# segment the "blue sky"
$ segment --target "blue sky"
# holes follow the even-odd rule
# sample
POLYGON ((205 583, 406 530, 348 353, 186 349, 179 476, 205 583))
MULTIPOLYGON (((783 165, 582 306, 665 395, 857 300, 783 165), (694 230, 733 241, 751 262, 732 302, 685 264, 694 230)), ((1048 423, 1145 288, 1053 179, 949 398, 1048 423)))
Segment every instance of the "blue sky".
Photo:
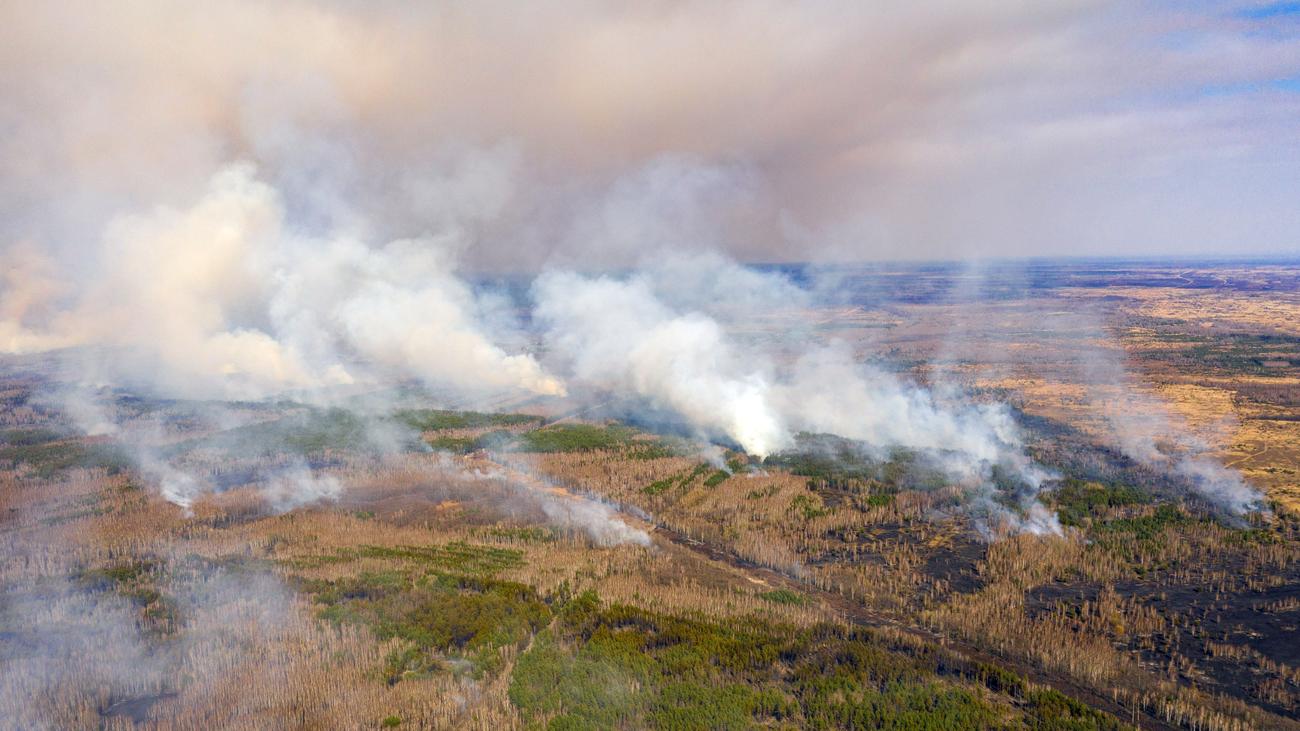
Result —
POLYGON ((1300 16, 1300 2, 1276 2, 1244 7, 1238 11, 1238 15, 1245 18, 1259 20, 1300 16))

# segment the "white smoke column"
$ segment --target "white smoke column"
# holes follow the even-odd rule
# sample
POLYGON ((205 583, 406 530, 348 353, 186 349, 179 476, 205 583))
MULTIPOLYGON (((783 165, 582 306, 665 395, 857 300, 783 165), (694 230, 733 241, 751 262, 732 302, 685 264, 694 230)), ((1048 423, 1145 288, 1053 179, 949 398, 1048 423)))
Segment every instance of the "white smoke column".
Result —
POLYGON ((293 263, 280 268, 280 287, 270 305, 275 328, 302 351, 328 353, 351 351, 365 360, 366 365, 399 377, 415 375, 432 384, 449 384, 466 390, 517 388, 544 395, 563 394, 563 385, 543 371, 530 354, 508 354, 483 332, 475 315, 478 304, 469 286, 455 275, 449 246, 439 240, 399 240, 376 250, 346 239, 315 248, 304 246, 291 257, 293 263))
POLYGON ((147 479, 157 484, 161 496, 169 502, 180 507, 186 516, 190 515, 194 499, 207 490, 207 485, 196 477, 158 458, 146 449, 141 448, 136 451, 136 463, 142 475, 147 479))
POLYGON ((93 395, 83 389, 69 388, 56 392, 53 396, 53 400, 61 412, 72 421, 73 426, 88 436, 116 435, 120 431, 119 427, 98 403, 93 395))
MULTIPOLYGON (((163 425, 151 416, 139 419, 117 421, 93 394, 81 389, 70 388, 52 394, 53 400, 78 430, 89 436, 109 436, 124 452, 147 483, 155 486, 162 497, 190 516, 194 501, 201 495, 214 489, 212 483, 191 466, 166 458, 160 446, 170 441, 163 425)), ((342 494, 343 484, 336 476, 314 472, 303 460, 299 459, 283 467, 258 468, 258 473, 265 474, 258 486, 261 495, 275 512, 285 512, 304 505, 335 500, 342 494)), ((201 404, 193 415, 209 425, 217 423, 231 429, 245 423, 220 404, 201 404)), ((366 437, 382 449, 397 451, 400 437, 392 423, 367 427, 366 437)), ((251 455, 232 455, 237 459, 246 459, 251 455)))
MULTIPOLYGON (((653 276, 638 272, 627 279, 592 278, 569 272, 547 272, 535 283, 536 317, 544 325, 548 347, 568 360, 575 378, 604 389, 629 391, 680 413, 707 434, 724 435, 737 441, 747 452, 762 457, 791 444, 793 430, 830 433, 884 447, 899 446, 921 450, 958 452, 978 462, 996 462, 1021 445, 1018 430, 1005 406, 966 405, 958 411, 939 405, 929 391, 904 384, 891 374, 856 363, 846 346, 803 345, 808 353, 778 375, 774 352, 736 342, 717 320, 697 310, 681 312, 660 299, 653 276)), ((752 298, 752 292, 734 291, 736 299, 752 298)), ((763 285, 764 276, 750 272, 763 285)), ((770 307, 784 304, 768 300, 770 307)))
POLYGON ((109 436, 124 449, 143 477, 156 485, 161 496, 168 501, 180 507, 188 514, 195 498, 206 488, 201 480, 158 457, 150 445, 158 436, 156 429, 142 429, 136 425, 125 426, 118 423, 93 394, 82 388, 69 388, 53 393, 53 398, 62 413, 72 421, 72 425, 88 437, 109 436))
POLYGON ((49 342, 126 346, 102 366, 108 379, 172 395, 209 398, 259 398, 288 390, 412 378, 469 391, 515 389, 541 394, 563 394, 563 385, 543 371, 531 355, 506 353, 480 326, 479 304, 471 288, 456 274, 454 253, 464 243, 453 225, 441 237, 399 241, 375 249, 343 234, 321 238, 299 235, 287 226, 279 193, 256 178, 250 165, 236 163, 213 176, 206 196, 187 209, 160 208, 147 214, 119 217, 107 229, 99 255, 105 268, 94 285, 83 288, 71 312, 54 320, 49 333, 10 332, 11 345, 49 342))
POLYGON ((1186 478, 1198 493, 1237 516, 1252 512, 1266 512, 1264 495, 1243 480, 1239 473, 1211 458, 1197 454, 1178 457, 1175 468, 1176 472, 1186 478))
POLYGON ((1111 403, 1105 407, 1108 421, 1117 436, 1121 451, 1142 465, 1165 470, 1184 479, 1192 490, 1211 503, 1236 516, 1265 510, 1265 498, 1261 492, 1244 481, 1239 473, 1206 454, 1207 447, 1198 440, 1187 436, 1185 427, 1177 429, 1165 406, 1150 396, 1133 391, 1127 393, 1123 405, 1111 403), (1157 442, 1157 438, 1169 443, 1167 447, 1157 442))
POLYGON ((734 347, 717 321, 697 312, 676 313, 657 298, 647 277, 639 275, 623 280, 608 277, 590 278, 570 272, 546 272, 535 283, 536 319, 544 325, 548 347, 570 361, 574 377, 603 390, 636 394, 684 416, 705 433, 723 434, 736 440, 750 453, 763 457, 790 444, 792 437, 773 404, 770 363, 746 357, 734 347))
MULTIPOLYGON (((1026 517, 1011 516, 1024 531, 1060 532, 1054 517, 1034 501, 1038 490, 1050 474, 1025 456, 1021 434, 1006 406, 939 401, 931 391, 903 382, 893 375, 858 363, 843 344, 790 343, 806 354, 782 368, 778 352, 761 340, 741 341, 705 309, 736 326, 741 320, 805 302, 805 296, 787 294, 794 287, 783 278, 746 269, 716 256, 700 257, 683 268, 678 258, 623 278, 585 276, 571 272, 549 271, 535 282, 536 317, 543 327, 549 352, 565 362, 575 380, 603 390, 629 394, 679 414, 704 436, 726 436, 758 458, 791 446, 795 432, 829 433, 861 442, 882 453, 893 448, 915 449, 985 504, 989 513, 1009 512, 992 501, 992 469, 1006 469, 1023 483, 1019 504, 1026 517), (672 275, 683 270, 697 272, 693 280, 672 275)), ((787 332, 777 342, 791 340, 787 332)))
POLYGON ((322 381, 301 358, 256 324, 256 304, 267 296, 276 248, 283 239, 283 218, 277 193, 255 179, 250 166, 227 167, 212 178, 207 194, 187 210, 161 208, 146 214, 117 217, 109 226, 99 253, 106 267, 102 276, 85 293, 74 320, 83 330, 74 334, 88 344, 130 345, 141 356, 126 377, 155 366, 143 380, 156 381, 164 392, 233 397, 259 396, 271 390, 316 385, 322 381))
POLYGON ((1026 456, 1021 432, 1006 404, 941 403, 932 391, 901 382, 895 375, 854 362, 846 346, 834 344, 813 351, 796 362, 791 378, 780 387, 782 411, 797 429, 817 433, 829 433, 858 441, 877 449, 902 447, 922 453, 931 463, 964 487, 976 510, 1013 529, 1040 535, 1061 533, 1058 517, 1036 499, 1044 482, 1057 476, 1026 456), (1014 514, 995 501, 996 492, 991 479, 994 466, 1007 471, 1022 483, 1016 502, 1022 514, 1014 514))
POLYGON ((964 405, 957 410, 939 405, 930 391, 901 383, 894 375, 853 362, 851 354, 843 345, 833 344, 813 351, 796 362, 791 379, 780 389, 783 410, 800 430, 834 434, 873 445, 900 446, 930 452, 952 452, 968 458, 973 464, 995 463, 1022 448, 1018 429, 1005 405, 964 405))
POLYGON ((1026 456, 1020 430, 1006 404, 963 403, 952 396, 941 401, 932 391, 900 381, 896 375, 855 362, 846 346, 836 344, 816 349, 798 361, 788 382, 782 385, 781 398, 787 418, 802 431, 833 434, 858 441, 878 450, 901 447, 921 453, 928 462, 965 488, 970 510, 996 524, 1037 535, 1062 533, 1058 517, 1036 499, 1045 481, 1058 477, 1026 456), (1014 501, 1020 512, 1014 512, 1001 505, 991 477, 995 467, 1004 470, 1020 482, 1014 501))

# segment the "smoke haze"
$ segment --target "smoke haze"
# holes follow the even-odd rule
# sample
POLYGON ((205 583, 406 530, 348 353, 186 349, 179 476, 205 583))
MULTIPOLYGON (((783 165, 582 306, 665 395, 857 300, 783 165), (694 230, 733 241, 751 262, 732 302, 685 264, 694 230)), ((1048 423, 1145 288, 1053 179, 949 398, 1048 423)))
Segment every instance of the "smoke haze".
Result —
MULTIPOLYGON (((921 710, 970 719, 1109 720, 1086 705, 1234 724, 1247 707, 1222 678, 1274 711, 1294 699, 1295 669, 1260 652, 1268 633, 1209 643, 1208 629, 1249 613, 1295 610, 1283 547, 1216 529, 1267 520, 1266 496, 1213 455, 1227 439, 1203 438, 1125 363, 1121 340, 1086 312, 1024 325, 986 289, 981 266, 1036 257, 1295 256, 1300 250, 1300 10, 1295 3, 1076 0, 519 2, 513 1, 0 2, 0 377, 0 496, 0 727, 209 727, 227 717, 251 727, 491 727, 584 720, 577 705, 630 727, 708 712, 786 724, 921 710), (789 628, 800 628, 779 683, 713 653, 761 657, 789 628), (907 677, 848 695, 800 683, 807 669, 860 679, 901 668, 907 677), (668 684, 683 661, 706 673, 668 684), (972 263, 954 278, 935 261, 972 263)), ((1024 310, 1089 300, 1073 269, 1033 294, 1010 274, 998 282, 1024 310)), ((1295 370, 1294 337, 1271 356, 1295 370)))
MULTIPOLYGON (((681 418, 698 437, 732 442, 759 458, 789 448, 799 432, 839 434, 881 452, 897 448, 922 452, 956 482, 987 489, 995 469, 1016 476, 1020 512, 1040 509, 1032 497, 1050 474, 1030 460, 1010 410, 945 388, 925 389, 782 316, 824 301, 834 282, 799 283, 736 262, 1132 251, 1132 239, 1154 254, 1239 245, 1279 252, 1300 228, 1267 194, 1247 204, 1225 192, 1266 158, 1273 192, 1294 178, 1296 99, 1284 82, 1300 65, 1290 24, 1261 36, 1258 19, 1234 5, 1131 8, 1087 1, 1001 6, 953 1, 939 11, 892 3, 864 9, 836 3, 734 7, 692 2, 657 3, 631 10, 578 1, 562 12, 479 2, 417 9, 396 5, 230 3, 208 9, 155 2, 0 10, 0 241, 6 264, 0 294, 0 348, 17 354, 78 346, 78 381, 192 399, 260 399, 292 393, 309 400, 412 381, 461 395, 620 396, 681 418), (481 270, 527 273, 529 301, 520 303, 473 281, 481 270), (1271 205, 1266 228, 1248 210, 1271 205), (1060 169, 1082 170, 1079 180, 1055 180, 1060 169)), ((302 466, 277 477, 270 493, 282 508, 339 492, 302 466)), ((182 506, 201 488, 185 471, 141 451, 136 461, 182 506)), ((1212 468, 1193 458, 1170 463, 1198 485, 1222 484, 1212 468)), ((87 433, 114 432, 113 421, 85 419, 87 433)))
MULTIPOLYGON (((1295 79, 1300 72, 1295 15, 1255 13, 1257 3, 950 2, 918 8, 915 4, 654 2, 634 8, 584 0, 534 9, 492 1, 414 8, 398 3, 228 2, 218 7, 136 0, 123 3, 9 3, 0 12, 0 237, 6 246, 31 245, 88 273, 97 263, 79 255, 117 214, 193 204, 216 171, 236 160, 250 160, 283 196, 292 227, 315 232, 341 227, 372 243, 416 237, 454 218, 478 235, 465 253, 474 268, 535 269, 555 255, 597 266, 626 266, 638 253, 591 238, 609 209, 602 194, 665 155, 696 159, 744 178, 744 191, 720 191, 703 205, 728 252, 742 260, 949 258, 968 255, 1293 253, 1300 220, 1290 202, 1300 168, 1295 79)), ((696 202, 712 180, 689 170, 657 177, 696 202)))

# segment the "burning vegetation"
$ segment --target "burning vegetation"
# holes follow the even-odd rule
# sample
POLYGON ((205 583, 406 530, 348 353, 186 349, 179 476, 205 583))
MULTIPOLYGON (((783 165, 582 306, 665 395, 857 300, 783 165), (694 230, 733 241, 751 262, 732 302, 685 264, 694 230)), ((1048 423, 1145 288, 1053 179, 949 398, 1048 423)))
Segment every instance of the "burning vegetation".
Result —
MULTIPOLYGON (((419 389, 317 405, 288 400, 215 404, 101 392, 79 402, 12 365, 3 385, 7 407, 0 437, 5 543, 2 719, 16 727, 262 728, 286 724, 322 728, 430 727, 673 728, 1288 728, 1300 705, 1300 660, 1287 641, 1300 606, 1300 518, 1282 501, 1269 512, 1233 514, 1168 465, 1141 460, 1095 436, 1097 424, 1026 391, 1005 390, 1028 459, 1050 477, 1031 487, 1013 470, 991 465, 987 487, 972 486, 936 452, 803 431, 768 456, 704 442, 669 419, 640 425, 536 403, 496 412, 435 408, 419 389), (1027 500, 1057 521, 1055 531, 1026 530, 1027 500), (103 436, 84 436, 88 410, 115 427, 103 436), (187 484, 183 502, 157 489, 163 478, 187 484)), ((1277 393, 1248 382, 1248 409, 1277 393)))
POLYGON ((1231 246, 1295 253, 1297 3, 844 3, 526 3, 132 2, 0 3, 0 729, 60 729, 1024 729, 1184 728, 1199 731, 1300 728, 1300 276, 1294 262, 1055 260, 1053 254, 1208 251, 1231 246))

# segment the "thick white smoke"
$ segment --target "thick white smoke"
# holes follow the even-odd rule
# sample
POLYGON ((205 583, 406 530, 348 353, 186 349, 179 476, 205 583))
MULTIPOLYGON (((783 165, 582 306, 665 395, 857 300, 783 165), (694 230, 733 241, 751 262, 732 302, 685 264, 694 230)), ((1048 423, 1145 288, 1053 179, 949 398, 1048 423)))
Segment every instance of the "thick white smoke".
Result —
POLYGON ((782 409, 792 424, 805 431, 829 433, 885 447, 896 446, 935 453, 949 452, 969 458, 968 466, 1021 460, 1021 435, 1005 404, 942 404, 931 391, 901 381, 893 374, 857 363, 845 346, 835 344, 813 349, 794 364, 789 379, 779 390, 782 409))
MULTIPOLYGON (((806 301, 784 277, 750 270, 712 255, 684 260, 676 259, 624 277, 589 276, 567 271, 547 271, 535 282, 536 314, 551 356, 563 360, 575 383, 618 394, 629 394, 684 417, 703 437, 728 437, 753 456, 764 457, 793 445, 797 432, 828 433, 860 441, 879 451, 900 448, 922 452, 939 468, 980 495, 988 491, 994 466, 1010 471, 1025 488, 1021 507, 1032 512, 1034 495, 1048 473, 1025 456, 1018 428, 1005 406, 968 403, 955 399, 941 400, 928 390, 859 362, 844 344, 801 341, 803 354, 785 362, 774 342, 785 340, 784 335, 737 337, 723 323, 726 312, 749 309, 744 302, 773 311, 806 301), (697 279, 714 285, 682 288, 682 270, 696 271, 697 279)), ((1026 528, 1043 532, 1060 529, 1049 515, 1031 515, 1026 528)))
MULTIPOLYGON (((26 349, 51 343, 124 346, 102 365, 114 381, 147 384, 165 393, 190 397, 257 398, 289 390, 409 378, 465 390, 518 389, 541 394, 562 394, 563 384, 543 371, 531 354, 506 352, 483 328, 480 301, 456 272, 455 251, 462 243, 455 228, 442 235, 372 247, 346 235, 315 237, 295 233, 286 224, 282 201, 276 190, 257 179, 250 165, 234 164, 215 174, 205 196, 186 209, 161 208, 145 214, 117 217, 109 227, 97 255, 104 269, 92 284, 64 286, 79 293, 64 313, 49 318, 46 333, 11 324, 7 330, 10 350, 26 349)), ((19 295, 20 303, 8 307, 21 315, 31 295, 19 295)))
POLYGON ((0 352, 22 353, 41 351, 65 346, 70 343, 66 337, 44 331, 61 297, 67 296, 67 285, 61 280, 58 265, 37 247, 27 243, 13 245, 5 254, 5 265, 0 271, 0 352))
POLYGON ((543 325, 549 350, 567 360, 575 378, 599 389, 640 395, 685 417, 703 432, 731 437, 752 453, 762 457, 788 445, 792 436, 781 421, 772 400, 770 363, 753 361, 732 344, 717 321, 697 312, 678 313, 658 299, 647 277, 635 276, 629 279, 591 278, 569 272, 549 272, 540 277, 533 288, 537 301, 536 317, 543 325))
MULTIPOLYGON (((476 293, 457 273, 456 260, 468 237, 451 213, 441 235, 372 246, 344 232, 310 236, 289 226, 282 197, 247 165, 235 163, 214 176, 205 195, 187 208, 165 208, 113 219, 96 254, 104 269, 91 285, 66 281, 32 248, 16 251, 17 269, 33 275, 8 287, 3 312, 14 317, 3 334, 11 351, 74 344, 114 346, 95 362, 95 378, 188 397, 249 398, 348 384, 379 384, 412 377, 465 392, 510 389, 544 395, 565 394, 558 372, 587 387, 640 399, 686 420, 702 437, 726 437, 760 458, 793 446, 797 432, 836 434, 880 450, 913 449, 978 495, 988 492, 994 466, 1024 485, 1019 505, 1026 515, 1039 508, 1032 497, 1049 474, 1026 457, 1017 425, 1004 405, 974 403, 917 386, 861 360, 843 343, 820 343, 797 325, 814 297, 782 276, 744 267, 715 254, 665 255, 624 276, 594 276, 552 268, 534 281, 535 315, 552 370, 515 345, 523 340, 505 307, 476 293)), ((1116 421, 1126 453, 1147 464, 1162 463, 1235 513, 1256 505, 1259 496, 1232 473, 1200 458, 1163 455, 1150 434, 1116 421)), ((158 460, 141 458, 141 468, 161 483, 168 498, 186 506, 201 489, 190 477, 158 460)), ((276 506, 319 499, 321 490, 289 490, 302 481, 280 480, 276 506)), ((639 216, 608 215, 604 220, 634 228, 639 216)), ((724 190, 732 186, 724 174, 706 178, 724 190)), ((1032 531, 1054 527, 1031 516, 1032 531)))
MULTIPOLYGON (((294 391, 415 379, 464 392, 508 390, 558 396, 567 386, 528 352, 507 307, 469 286, 456 270, 461 259, 499 269, 530 270, 555 257, 587 266, 621 266, 674 245, 718 246, 753 260, 827 256, 790 242, 848 241, 835 257, 953 256, 971 241, 1001 253, 1039 253, 1046 231, 1062 252, 1082 245, 1062 220, 1132 217, 1110 249, 1125 252, 1136 225, 1163 227, 1154 237, 1183 252, 1189 240, 1278 242, 1288 186, 1233 186, 1279 158, 1262 140, 1292 139, 1294 104, 1267 104, 1242 124, 1219 123, 1237 96, 1171 93, 1240 83, 1244 58, 1255 82, 1293 76, 1294 49, 1236 16, 1195 24, 1201 40, 1171 51, 1159 29, 1189 27, 1178 11, 1098 13, 1094 3, 991 6, 968 0, 937 11, 909 4, 759 3, 755 7, 696 2, 626 8, 580 3, 565 12, 485 3, 445 6, 230 2, 212 9, 148 1, 61 7, 11 2, 0 13, 0 352, 92 346, 85 381, 197 398, 247 399, 294 391), (1135 154, 1219 174, 1133 178, 1135 154), (1268 231, 1225 236, 1221 222, 1266 222, 1268 231), (1078 168, 1100 175, 1061 188, 1059 170, 1078 168), (1182 215, 1150 216, 1150 191, 1182 215), (1271 195, 1207 195, 1210 185, 1271 195), (1097 37, 1121 40, 1098 60, 1097 37), (1206 144, 1250 154, 1205 156, 1206 144), (1272 215, 1240 216, 1243 205, 1272 215)), ((986 483, 991 464, 1009 468, 1032 487, 1041 481, 1006 410, 939 395, 864 364, 844 346, 775 348, 771 311, 805 305, 807 295, 783 280, 707 257, 671 260, 618 279, 551 271, 535 287, 548 353, 579 383, 642 398, 761 456, 788 447, 798 431, 831 432, 879 446, 924 450, 959 480, 986 483)), ((1170 464, 1232 507, 1249 504, 1249 489, 1194 457, 1170 464)), ((200 487, 164 463, 139 460, 182 503, 200 487)))

